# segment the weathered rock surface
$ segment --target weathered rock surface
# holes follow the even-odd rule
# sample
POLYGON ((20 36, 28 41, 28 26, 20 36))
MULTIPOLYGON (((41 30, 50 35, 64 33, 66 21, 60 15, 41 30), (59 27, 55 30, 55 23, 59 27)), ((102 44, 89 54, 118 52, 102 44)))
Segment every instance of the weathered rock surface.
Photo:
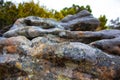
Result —
POLYGON ((15 54, 16 55, 7 54, 5 55, 0 55, 0 80, 7 80, 5 79, 9 80, 13 77, 15 79, 20 76, 24 76, 28 74, 26 72, 21 70, 18 68, 20 66, 17 64, 19 57, 19 55, 15 54))
POLYGON ((66 28, 64 29, 68 29, 74 31, 80 31, 78 30, 85 31, 92 31, 96 30, 96 29, 99 25, 100 24, 99 20, 93 17, 92 14, 89 14, 91 13, 86 10, 84 10, 74 15, 68 16, 67 16, 60 21, 64 24, 61 24, 66 28))
POLYGON ((92 15, 88 12, 84 10, 84 11, 81 12, 77 14, 69 16, 65 18, 60 22, 58 22, 52 19, 46 19, 32 16, 24 18, 18 19, 10 30, 4 33, 2 37, 0 37, 0 80, 119 80, 120 78, 120 56, 114 55, 112 54, 120 54, 120 31, 118 30, 113 30, 91 31, 77 31, 79 30, 83 30, 85 29, 80 26, 78 26, 78 30, 76 25, 81 25, 82 21, 85 23, 84 27, 88 28, 88 26, 90 30, 94 30, 100 22, 96 19, 94 19, 92 15), (90 25, 88 25, 89 23, 90 21, 90 25))
POLYGON ((76 30, 87 31, 96 30, 96 29, 99 25, 100 23, 98 19, 93 17, 92 14, 89 14, 91 13, 85 10, 82 11, 74 15, 68 16, 64 18, 64 19, 59 22, 56 21, 52 19, 46 19, 38 17, 32 16, 27 17, 25 18, 21 18, 16 21, 11 29, 12 30, 18 28, 22 28, 26 26, 35 26, 45 29, 53 28, 57 28, 71 30, 76 30))
POLYGON ((0 29, 0 38, 3 34, 4 33, 10 29, 12 25, 8 25, 8 26, 3 27, 5 28, 0 29))
POLYGON ((9 37, 16 36, 20 35, 25 36, 29 38, 32 38, 40 36, 44 36, 46 34, 58 34, 60 30, 61 32, 61 29, 57 28, 48 29, 44 29, 34 26, 24 26, 26 27, 18 28, 14 29, 6 32, 6 33, 3 34, 4 37, 9 37))
POLYGON ((67 22, 74 19, 79 18, 86 17, 87 16, 91 16, 92 18, 92 16, 89 11, 85 10, 82 11, 74 15, 69 15, 62 19, 61 22, 67 22))
POLYGON ((62 41, 70 41, 74 42, 79 41, 85 43, 91 43, 91 45, 92 45, 107 52, 114 54, 120 54, 119 46, 120 44, 120 30, 104 30, 95 32, 91 31, 76 31, 62 30, 58 28, 44 29, 41 28, 41 29, 35 26, 28 26, 24 28, 19 28, 12 30, 9 31, 3 34, 6 37, 18 36, 19 35, 25 36, 30 39, 32 39, 39 36, 42 36, 51 35, 49 34, 54 35, 61 38, 62 39, 67 39, 62 41), (100 41, 98 41, 95 40, 99 40, 100 41), (96 42, 95 42, 93 41, 97 41, 96 42), (102 40, 103 39, 105 40, 102 40))
MULTIPOLYGON (((43 37, 40 37, 36 38, 31 41, 32 45, 31 46, 23 45, 18 45, 18 51, 21 51, 21 56, 10 58, 15 55, 7 56, 9 53, 6 53, 7 55, 3 55, 6 57, 0 57, 1 61, 1 65, 5 64, 5 70, 9 69, 9 70, 13 69, 14 70, 18 69, 18 73, 22 73, 18 75, 17 74, 16 72, 12 72, 17 75, 13 75, 7 72, 5 73, 10 75, 8 76, 10 77, 6 76, 6 78, 14 78, 12 77, 14 76, 17 80, 20 76, 22 80, 23 79, 27 78, 30 79, 41 79, 46 80, 47 76, 48 78, 48 80, 55 80, 61 78, 66 78, 71 80, 73 79, 78 80, 82 79, 83 80, 86 78, 91 79, 112 79, 119 78, 119 75, 115 75, 118 73, 120 64, 119 59, 120 61, 120 57, 111 55, 107 55, 109 54, 103 52, 100 50, 89 46, 79 42, 66 42, 60 43, 55 40, 50 40, 47 38, 43 37), (9 68, 6 67, 10 66, 9 67, 9 68), (27 46, 26 48, 24 47, 27 46), (22 48, 23 46, 23 50, 22 48)), ((2 70, 4 70, 3 66, 1 66, 2 68, 2 70)), ((1 77, 4 78, 5 78, 5 76, 1 77)), ((9 39, 10 38, 6 39, 9 40, 9 39)), ((20 52, 16 53, 17 54, 20 52)))
POLYGON ((52 19, 47 19, 33 16, 29 16, 25 18, 21 18, 16 21, 11 29, 12 30, 16 29, 17 28, 23 28, 27 26, 36 26, 40 28, 46 29, 53 28, 57 28, 64 29, 60 24, 60 23, 52 19))

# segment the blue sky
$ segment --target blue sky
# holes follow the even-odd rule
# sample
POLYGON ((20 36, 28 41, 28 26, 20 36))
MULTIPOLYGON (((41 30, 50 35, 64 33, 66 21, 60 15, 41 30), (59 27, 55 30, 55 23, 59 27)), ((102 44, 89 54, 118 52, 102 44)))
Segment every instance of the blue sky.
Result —
MULTIPOLYGON (((91 9, 92 9, 92 13, 95 17, 99 17, 100 15, 104 15, 104 13, 109 20, 113 19, 117 19, 115 18, 120 17, 120 0, 34 0, 35 2, 40 1, 40 5, 44 5, 45 6, 49 9, 55 9, 59 11, 61 9, 65 7, 68 7, 72 5, 73 4, 82 5, 86 5, 84 6, 89 5, 90 5, 91 9)), ((14 0, 5 0, 7 1, 11 1, 17 3, 25 1, 31 1, 29 0, 16 0, 18 1, 14 0)))

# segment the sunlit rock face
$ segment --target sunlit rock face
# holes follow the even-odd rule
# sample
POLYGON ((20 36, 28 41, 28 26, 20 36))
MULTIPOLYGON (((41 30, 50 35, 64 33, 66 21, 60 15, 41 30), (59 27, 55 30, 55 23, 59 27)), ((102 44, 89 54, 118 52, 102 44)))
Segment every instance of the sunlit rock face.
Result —
MULTIPOLYGON (((95 22, 93 21, 92 23, 93 17, 88 11, 84 10, 77 14, 66 17, 62 20, 58 22, 52 19, 38 18, 40 17, 31 16, 24 18, 18 19, 14 24, 9 31, 5 32, 1 38, 0 36, 0 80, 118 80, 120 77, 119 73, 120 69, 120 57, 110 54, 107 53, 95 47, 91 46, 94 43, 88 44, 82 43, 83 41, 86 42, 88 41, 84 38, 88 38, 90 37, 95 38, 99 36, 100 38, 102 37, 98 35, 99 32, 96 33, 88 31, 77 31, 79 30, 83 30, 81 26, 77 27, 81 29, 77 29, 75 25, 81 24, 81 19, 84 23, 85 28, 89 21, 91 25, 87 26, 92 28, 88 29, 93 31, 92 26, 90 26, 95 24, 96 28, 99 24, 98 20, 94 18, 95 22)), ((111 36, 107 35, 108 37, 106 37, 111 39, 111 36)), ((104 34, 104 31, 100 32, 100 33, 104 34)))

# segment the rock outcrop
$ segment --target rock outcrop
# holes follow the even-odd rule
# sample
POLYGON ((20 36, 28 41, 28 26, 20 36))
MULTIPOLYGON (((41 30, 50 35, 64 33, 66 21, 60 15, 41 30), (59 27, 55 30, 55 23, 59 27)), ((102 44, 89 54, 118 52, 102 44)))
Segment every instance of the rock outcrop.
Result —
POLYGON ((96 30, 100 23, 99 20, 93 17, 92 14, 89 14, 91 13, 86 10, 84 10, 74 15, 69 15, 64 18, 61 20, 62 24, 65 28, 66 29, 68 29, 74 31, 81 31, 79 30, 84 31, 91 31, 92 29, 92 31, 96 30))
POLYGON ((0 80, 119 80, 120 78, 120 61, 119 63, 120 58, 119 54, 120 54, 119 48, 120 41, 119 37, 120 35, 120 31, 118 30, 106 30, 95 32, 97 31, 92 31, 99 25, 99 21, 93 17, 90 13, 85 10, 77 14, 66 17, 62 20, 58 22, 52 19, 46 19, 32 16, 24 18, 18 19, 14 24, 9 31, 5 32, 1 38, 0 36, 0 80), (83 31, 85 30, 92 30, 90 31, 83 31), (81 26, 76 26, 78 25, 83 25, 81 26), (114 53, 118 55, 116 55, 112 54, 114 53), (84 25, 81 24, 83 23, 84 25))

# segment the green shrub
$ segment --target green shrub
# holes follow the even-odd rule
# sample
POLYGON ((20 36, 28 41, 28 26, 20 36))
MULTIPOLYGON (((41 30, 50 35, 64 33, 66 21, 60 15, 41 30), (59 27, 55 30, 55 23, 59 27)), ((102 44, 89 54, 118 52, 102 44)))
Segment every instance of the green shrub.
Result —
POLYGON ((100 26, 96 29, 99 30, 108 29, 107 25, 106 27, 107 19, 105 15, 100 15, 100 17, 98 18, 100 22, 100 26))
MULTIPOLYGON (((44 18, 53 18, 57 20, 60 20, 66 16, 70 14, 75 14, 81 11, 82 10, 86 9, 87 10, 90 12, 92 12, 92 11, 89 5, 85 6, 86 7, 73 4, 71 7, 66 7, 59 11, 53 10, 55 9, 49 10, 44 7, 39 5, 39 1, 38 3, 34 3, 34 1, 32 0, 30 2, 20 3, 16 6, 14 3, 10 2, 0 2, 0 29, 1 29, 5 26, 12 24, 13 24, 16 19, 29 16, 36 16, 44 18)), ((100 30, 102 29, 106 29, 105 23, 106 25, 107 20, 105 15, 102 16, 100 16, 99 19, 101 23, 99 28, 100 30)))

